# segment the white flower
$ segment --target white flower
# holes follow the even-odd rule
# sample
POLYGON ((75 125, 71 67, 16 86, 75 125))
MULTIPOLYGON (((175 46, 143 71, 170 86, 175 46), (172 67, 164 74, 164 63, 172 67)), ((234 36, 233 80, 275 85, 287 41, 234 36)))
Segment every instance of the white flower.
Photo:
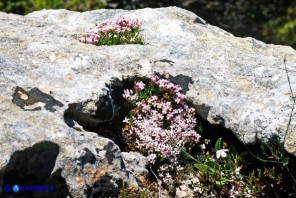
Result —
POLYGON ((126 116, 125 119, 122 121, 125 123, 129 123, 129 120, 126 116))
POLYGON ((155 159, 157 158, 156 154, 152 153, 154 154, 150 154, 147 158, 150 163, 153 164, 155 163, 155 159))
POLYGON ((205 144, 201 144, 200 146, 201 150, 205 150, 206 148, 205 144))
POLYGON ((235 167, 235 174, 238 175, 240 174, 241 167, 237 167, 236 169, 235 167))
POLYGON ((228 152, 228 149, 221 149, 217 151, 216 152, 216 158, 221 158, 219 157, 225 158, 227 156, 226 152, 228 152))

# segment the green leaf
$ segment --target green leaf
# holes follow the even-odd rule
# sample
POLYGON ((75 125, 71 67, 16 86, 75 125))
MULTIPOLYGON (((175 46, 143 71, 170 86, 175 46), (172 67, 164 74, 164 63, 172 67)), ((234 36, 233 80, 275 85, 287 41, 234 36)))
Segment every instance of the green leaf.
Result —
POLYGON ((147 189, 146 189, 140 193, 140 198, 145 198, 145 194, 147 191, 147 189))
POLYGON ((208 166, 203 164, 195 164, 195 167, 200 171, 205 174, 209 173, 208 172, 208 166))
POLYGON ((221 144, 222 138, 219 138, 215 144, 215 150, 217 151, 221 149, 221 144))
POLYGON ((125 184, 124 180, 123 182, 122 180, 122 191, 121 198, 126 198, 125 184))
POLYGON ((220 173, 219 172, 219 164, 218 164, 214 161, 207 161, 204 163, 208 168, 208 172, 212 174, 220 173))
POLYGON ((223 185, 229 182, 230 180, 224 177, 220 178, 220 180, 217 180, 216 183, 218 185, 223 185))

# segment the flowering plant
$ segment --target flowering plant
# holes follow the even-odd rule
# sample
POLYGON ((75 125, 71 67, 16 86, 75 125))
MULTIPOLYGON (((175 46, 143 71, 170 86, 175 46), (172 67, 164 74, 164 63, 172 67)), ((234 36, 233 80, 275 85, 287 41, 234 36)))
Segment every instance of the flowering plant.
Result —
POLYGON ((203 152, 196 161, 195 167, 198 171, 197 177, 200 182, 198 196, 201 196, 201 194, 208 194, 210 188, 213 196, 218 197, 255 197, 251 185, 247 182, 245 177, 242 173, 243 163, 243 157, 245 153, 238 154, 232 145, 229 149, 225 149, 229 146, 224 142, 222 144, 222 138, 219 138, 216 142, 212 152, 206 151, 204 148, 203 152))
POLYGON ((122 18, 111 18, 113 19, 105 20, 106 21, 96 23, 95 26, 86 29, 85 32, 84 37, 80 38, 79 41, 85 43, 99 45, 108 45, 131 44, 143 44, 142 38, 139 35, 141 24, 138 20, 134 21, 122 18))
POLYGON ((228 156, 226 152, 230 151, 228 150, 230 149, 222 149, 222 140, 220 137, 215 144, 215 148, 214 150, 216 154, 215 157, 212 155, 207 154, 209 155, 204 156, 204 159, 202 163, 195 164, 195 167, 200 171, 206 175, 208 175, 210 179, 214 179, 213 180, 216 184, 220 185, 224 185, 224 184, 229 182, 233 172, 236 172, 233 170, 237 169, 238 171, 238 165, 236 168, 236 163, 233 163, 233 156, 228 156))
POLYGON ((128 118, 124 120, 128 125, 128 135, 135 140, 136 147, 148 154, 148 159, 150 163, 154 164, 158 156, 169 160, 177 162, 177 157, 185 146, 190 146, 199 142, 200 136, 194 129, 196 125, 195 114, 195 110, 187 105, 185 101, 185 95, 181 93, 181 87, 172 83, 167 80, 158 78, 158 77, 154 75, 150 77, 150 82, 146 84, 141 81, 139 82, 134 82, 134 90, 124 90, 123 97, 132 104, 132 109, 128 118))

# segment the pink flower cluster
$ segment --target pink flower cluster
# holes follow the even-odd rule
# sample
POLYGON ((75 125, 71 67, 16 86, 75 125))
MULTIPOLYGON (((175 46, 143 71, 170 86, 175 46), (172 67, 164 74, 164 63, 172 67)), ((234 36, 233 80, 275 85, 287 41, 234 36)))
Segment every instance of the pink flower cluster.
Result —
POLYGON ((155 95, 151 95, 145 99, 139 97, 140 93, 145 91, 146 85, 142 82, 135 82, 134 87, 136 93, 134 94, 132 90, 125 90, 123 96, 127 100, 135 103, 136 107, 131 112, 132 117, 129 121, 126 117, 125 121, 129 122, 129 134, 136 137, 136 144, 139 149, 145 149, 148 154, 148 160, 153 164, 155 163, 156 157, 155 153, 160 155, 165 158, 175 160, 185 145, 198 143, 201 137, 194 129, 196 125, 196 121, 194 117, 195 113, 195 110, 187 105, 185 101, 185 95, 181 93, 181 87, 169 82, 168 80, 160 79, 156 75, 150 77, 150 83, 147 85, 154 86, 157 90, 162 90, 164 94, 161 96, 155 95))
POLYGON ((138 82, 135 81, 134 84, 134 88, 136 92, 140 91, 144 89, 145 85, 142 81, 138 82))
POLYGON ((103 33, 112 33, 110 32, 117 34, 125 34, 135 29, 139 29, 141 26, 141 22, 137 21, 139 20, 133 21, 128 19, 120 18, 111 18, 113 19, 105 20, 106 21, 96 23, 95 26, 86 29, 83 37, 78 40, 81 42, 90 44, 94 44, 99 41, 99 40, 103 33))

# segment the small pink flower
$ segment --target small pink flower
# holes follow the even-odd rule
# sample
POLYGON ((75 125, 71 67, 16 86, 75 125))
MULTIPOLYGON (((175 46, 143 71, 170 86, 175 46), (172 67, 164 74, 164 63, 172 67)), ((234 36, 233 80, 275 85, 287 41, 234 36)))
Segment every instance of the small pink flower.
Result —
POLYGON ((158 76, 154 75, 153 74, 150 78, 151 81, 154 82, 155 82, 159 79, 158 76))
POLYGON ((153 154, 150 154, 148 157, 148 161, 152 164, 156 163, 155 162, 156 156, 153 152, 153 154))
POLYGON ((184 100, 185 99, 185 95, 181 93, 177 92, 176 94, 177 96, 180 100, 184 100))
POLYGON ((136 109, 133 109, 132 112, 134 115, 139 113, 140 112, 136 109))
POLYGON ((136 91, 136 92, 140 91, 144 89, 145 85, 142 81, 138 82, 135 81, 134 84, 134 88, 136 91))

